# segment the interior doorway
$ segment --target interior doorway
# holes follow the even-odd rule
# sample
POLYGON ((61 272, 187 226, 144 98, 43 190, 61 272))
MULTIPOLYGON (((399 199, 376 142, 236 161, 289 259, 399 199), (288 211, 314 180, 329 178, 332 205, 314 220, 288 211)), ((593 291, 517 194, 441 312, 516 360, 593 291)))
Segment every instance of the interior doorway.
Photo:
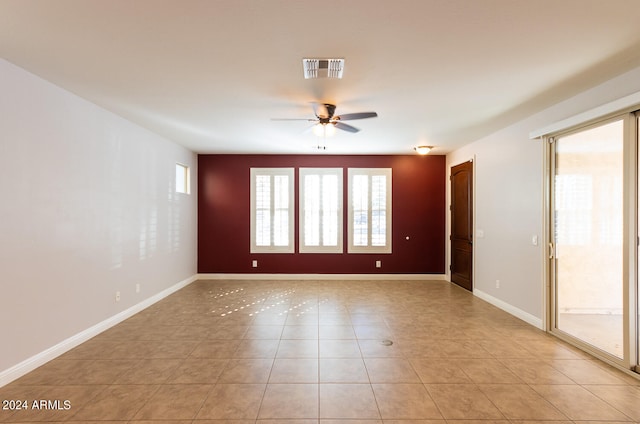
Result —
POLYGON ((473 161, 467 162, 451 167, 451 234, 450 238, 451 244, 450 269, 452 282, 470 291, 473 289, 473 189, 473 161))

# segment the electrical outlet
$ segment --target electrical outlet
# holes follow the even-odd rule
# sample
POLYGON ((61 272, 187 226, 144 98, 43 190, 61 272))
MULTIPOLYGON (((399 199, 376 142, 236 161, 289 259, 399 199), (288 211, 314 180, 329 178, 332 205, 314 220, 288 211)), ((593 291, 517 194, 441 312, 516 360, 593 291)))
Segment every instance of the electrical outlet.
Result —
POLYGON ((258 262, 257 260, 253 260, 252 262, 252 266, 253 268, 257 268, 258 266, 258 262))
POLYGON ((495 286, 498 290, 500 287, 500 280, 496 280, 495 286))
POLYGON ((136 293, 140 293, 141 289, 141 288, 140 284, 136 284, 136 293))
POLYGON ((121 291, 117 291, 115 294, 115 301, 118 302, 119 302, 121 297, 120 292, 121 291))
POLYGON ((381 262, 380 260, 376 260, 375 264, 376 268, 381 268, 381 262))

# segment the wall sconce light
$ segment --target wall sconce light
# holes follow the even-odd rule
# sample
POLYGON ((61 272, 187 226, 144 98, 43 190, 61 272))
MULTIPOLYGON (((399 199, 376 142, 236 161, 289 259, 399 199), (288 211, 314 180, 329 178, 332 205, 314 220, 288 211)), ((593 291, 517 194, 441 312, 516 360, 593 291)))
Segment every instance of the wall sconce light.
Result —
POLYGON ((429 153, 433 148, 433 146, 427 146, 421 145, 423 146, 418 146, 413 149, 417 152, 417 153, 421 155, 425 155, 429 153))

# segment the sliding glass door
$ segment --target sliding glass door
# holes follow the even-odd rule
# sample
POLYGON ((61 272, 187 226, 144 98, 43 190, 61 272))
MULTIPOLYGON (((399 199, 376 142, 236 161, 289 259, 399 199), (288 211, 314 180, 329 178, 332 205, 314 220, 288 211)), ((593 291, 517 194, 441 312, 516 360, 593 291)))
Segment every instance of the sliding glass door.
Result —
POLYGON ((612 121, 558 137, 554 141, 554 169, 552 185, 554 262, 555 267, 555 329, 560 331, 612 356, 622 359, 624 355, 623 304, 623 170, 624 119, 612 121))
POLYGON ((586 350, 603 359, 624 369, 640 371, 640 292, 638 282, 640 255, 640 192, 640 153, 638 137, 640 118, 634 113, 625 113, 615 117, 548 137, 549 144, 549 267, 550 331, 559 337, 586 350))

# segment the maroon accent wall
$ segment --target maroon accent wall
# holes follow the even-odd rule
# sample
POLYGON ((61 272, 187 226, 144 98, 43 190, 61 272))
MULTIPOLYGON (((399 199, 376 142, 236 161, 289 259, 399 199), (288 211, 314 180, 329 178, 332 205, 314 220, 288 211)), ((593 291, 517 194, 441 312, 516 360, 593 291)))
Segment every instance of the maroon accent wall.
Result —
POLYGON ((199 155, 198 160, 198 273, 343 273, 347 274, 370 273, 420 273, 443 274, 445 270, 445 156, 350 156, 316 155, 199 155), (345 229, 343 254, 326 254, 298 253, 298 171, 299 167, 344 167, 344 205, 345 229), (295 186, 296 254, 250 254, 250 171, 250 167, 295 167, 295 186), (347 169, 351 168, 392 168, 392 254, 347 254, 347 169), (375 268, 375 260, 382 260, 382 268, 375 268), (252 268, 252 260, 258 260, 258 268, 252 268))

